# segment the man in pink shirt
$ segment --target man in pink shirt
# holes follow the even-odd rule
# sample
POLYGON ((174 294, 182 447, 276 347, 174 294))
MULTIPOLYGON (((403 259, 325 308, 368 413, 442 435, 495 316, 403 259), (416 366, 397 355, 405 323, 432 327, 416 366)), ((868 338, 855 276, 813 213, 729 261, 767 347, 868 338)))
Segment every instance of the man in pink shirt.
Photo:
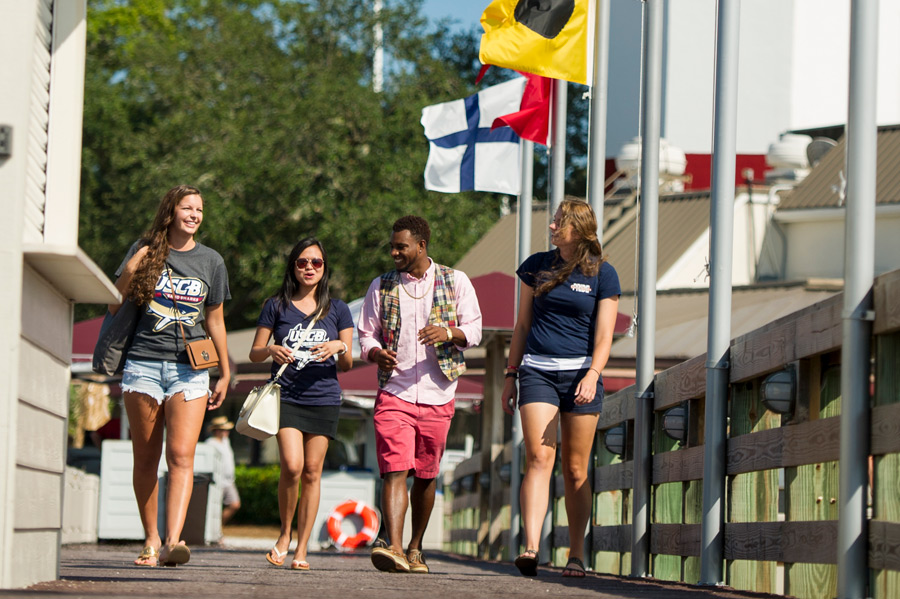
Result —
POLYGON ((382 571, 424 573, 429 571, 421 550, 421 544, 434 504, 437 477, 454 408, 454 396, 459 375, 466 370, 461 350, 476 346, 481 342, 481 312, 473 286, 465 273, 434 263, 427 254, 431 230, 424 218, 406 215, 394 223, 390 246, 395 269, 375 279, 369 287, 362 307, 358 325, 362 358, 378 364, 379 391, 376 397, 374 420, 379 468, 383 479, 382 510, 389 543, 379 539, 372 553, 372 564, 382 571), (403 524, 410 502, 412 506, 412 536, 406 552, 402 548, 403 524), (406 480, 411 474, 415 479, 408 495, 406 480))

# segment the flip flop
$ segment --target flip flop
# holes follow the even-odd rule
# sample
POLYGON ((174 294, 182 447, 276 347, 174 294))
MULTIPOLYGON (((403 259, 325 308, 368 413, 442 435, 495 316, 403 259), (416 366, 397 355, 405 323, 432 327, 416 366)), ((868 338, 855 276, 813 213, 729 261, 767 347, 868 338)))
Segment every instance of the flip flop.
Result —
POLYGON ((190 560, 191 554, 190 549, 182 542, 178 544, 169 546, 165 548, 166 554, 164 558, 161 551, 159 559, 165 567, 175 567, 180 564, 185 564, 190 560))
POLYGON ((583 561, 577 557, 570 557, 562 573, 562 577, 570 577, 581 578, 585 577, 585 567, 583 561))
POLYGON ((281 566, 283 565, 288 551, 280 552, 277 547, 273 547, 265 556, 267 561, 272 564, 276 566, 281 566), (272 557, 274 553, 275 558, 272 557))
POLYGON ((308 562, 304 560, 293 560, 290 566, 292 570, 303 570, 305 571, 310 570, 310 566, 308 562))
POLYGON ((158 559, 159 551, 154 547, 148 545, 143 548, 138 558, 134 561, 134 565, 141 567, 154 567, 158 566, 158 559), (144 560, 148 562, 153 559, 153 563, 139 563, 139 560, 144 560))
POLYGON ((532 549, 527 549, 515 559, 515 565, 523 576, 537 576, 538 552, 532 549))

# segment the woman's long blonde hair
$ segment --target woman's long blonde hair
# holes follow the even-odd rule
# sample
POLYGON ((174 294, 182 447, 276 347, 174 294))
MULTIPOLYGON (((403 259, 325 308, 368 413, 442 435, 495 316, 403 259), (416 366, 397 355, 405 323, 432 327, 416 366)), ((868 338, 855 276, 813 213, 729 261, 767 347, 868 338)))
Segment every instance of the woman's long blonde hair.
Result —
POLYGON ((199 190, 193 186, 179 185, 169 190, 162 199, 151 227, 140 239, 138 247, 148 246, 148 251, 132 279, 129 298, 141 305, 148 303, 153 299, 157 282, 162 271, 169 253, 168 230, 174 220, 175 210, 183 198, 190 195, 201 195, 199 190))
POLYGON ((537 278, 538 284, 535 290, 536 296, 547 293, 568 278, 577 266, 583 274, 590 277, 596 275, 605 259, 600 241, 597 236, 597 221, 593 211, 588 203, 573 196, 567 196, 560 205, 561 211, 560 228, 571 224, 579 239, 573 258, 563 263, 559 257, 550 270, 538 273, 537 278))

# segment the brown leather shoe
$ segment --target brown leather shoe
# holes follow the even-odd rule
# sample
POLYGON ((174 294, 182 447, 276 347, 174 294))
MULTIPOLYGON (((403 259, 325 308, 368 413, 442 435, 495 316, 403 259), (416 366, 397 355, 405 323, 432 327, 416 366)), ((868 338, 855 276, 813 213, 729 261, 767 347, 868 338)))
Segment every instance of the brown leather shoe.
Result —
POLYGON ((406 557, 408 563, 409 571, 412 573, 429 573, 430 571, 428 566, 425 561, 424 554, 419 549, 410 549, 406 557))
POLYGON ((382 542, 373 547, 371 554, 371 560, 374 566, 380 571, 406 573, 410 573, 410 566, 404 554, 400 552, 395 551, 382 542))

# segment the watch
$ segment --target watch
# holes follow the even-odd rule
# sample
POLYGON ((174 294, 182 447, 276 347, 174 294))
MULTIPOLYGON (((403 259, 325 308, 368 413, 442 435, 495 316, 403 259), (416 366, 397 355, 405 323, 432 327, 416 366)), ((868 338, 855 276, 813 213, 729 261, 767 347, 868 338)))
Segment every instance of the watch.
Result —
POLYGON ((337 355, 344 355, 348 350, 347 346, 343 341, 339 341, 343 347, 341 351, 337 352, 337 355))
POLYGON ((445 331, 446 330, 448 337, 447 342, 453 341, 452 340, 453 336, 452 335, 452 331, 450 327, 444 327, 445 331))

